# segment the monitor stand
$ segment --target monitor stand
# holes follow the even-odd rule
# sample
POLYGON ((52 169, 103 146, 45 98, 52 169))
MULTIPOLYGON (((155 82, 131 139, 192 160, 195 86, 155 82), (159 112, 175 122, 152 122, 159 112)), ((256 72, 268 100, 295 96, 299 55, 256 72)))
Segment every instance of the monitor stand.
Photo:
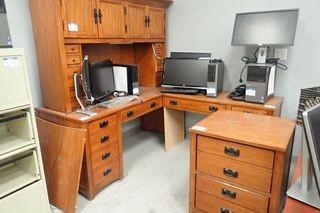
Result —
POLYGON ((320 199, 314 179, 312 171, 312 168, 308 150, 305 134, 303 130, 302 139, 302 152, 301 173, 301 177, 291 186, 287 192, 288 196, 298 200, 316 208, 320 209, 320 199))
POLYGON ((257 61, 258 64, 265 64, 267 59, 268 51, 269 48, 266 46, 259 45, 257 61))

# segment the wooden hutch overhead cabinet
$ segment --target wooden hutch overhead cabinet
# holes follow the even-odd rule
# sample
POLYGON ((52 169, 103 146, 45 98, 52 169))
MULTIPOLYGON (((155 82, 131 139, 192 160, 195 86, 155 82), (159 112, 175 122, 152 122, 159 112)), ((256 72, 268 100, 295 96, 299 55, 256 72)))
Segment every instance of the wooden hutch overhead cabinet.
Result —
POLYGON ((165 19, 165 11, 160 2, 160 6, 153 6, 118 0, 88 0, 84 1, 74 0, 61 0, 62 11, 63 13, 62 19, 64 30, 64 36, 67 38, 165 38, 165 32, 164 27, 165 19))

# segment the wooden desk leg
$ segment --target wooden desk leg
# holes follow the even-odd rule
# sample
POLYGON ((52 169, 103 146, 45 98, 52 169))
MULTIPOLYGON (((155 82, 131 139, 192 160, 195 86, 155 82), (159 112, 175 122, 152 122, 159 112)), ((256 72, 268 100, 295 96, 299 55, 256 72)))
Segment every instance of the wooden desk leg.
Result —
POLYGON ((184 112, 182 111, 165 108, 164 109, 164 118, 165 138, 165 150, 168 151, 180 143, 183 142, 184 138, 184 112))

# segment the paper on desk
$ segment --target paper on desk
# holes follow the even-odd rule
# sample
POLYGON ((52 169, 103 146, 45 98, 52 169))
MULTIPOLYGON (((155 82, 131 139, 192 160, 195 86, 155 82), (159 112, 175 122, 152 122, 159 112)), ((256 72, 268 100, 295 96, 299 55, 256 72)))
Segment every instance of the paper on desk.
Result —
POLYGON ((114 66, 113 68, 115 85, 115 89, 118 91, 128 92, 128 88, 127 73, 127 67, 114 66))

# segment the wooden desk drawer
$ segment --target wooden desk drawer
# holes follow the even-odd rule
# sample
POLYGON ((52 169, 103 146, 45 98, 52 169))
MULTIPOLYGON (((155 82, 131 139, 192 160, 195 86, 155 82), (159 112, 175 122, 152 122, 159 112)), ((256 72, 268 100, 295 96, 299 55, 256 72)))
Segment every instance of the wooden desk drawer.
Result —
POLYGON ((272 171, 262 168, 252 166, 225 158, 220 157, 210 154, 204 152, 198 151, 197 154, 197 171, 225 180, 248 187, 252 189, 259 190, 268 193, 270 192, 271 183, 272 175, 272 171))
POLYGON ((102 136, 106 133, 106 129, 107 130, 112 127, 112 126, 117 125, 117 116, 115 115, 108 117, 105 118, 89 124, 89 135, 98 134, 100 135, 98 136, 102 136))
POLYGON ((65 50, 67 54, 71 54, 80 53, 80 45, 74 44, 75 45, 71 44, 73 45, 69 44, 71 45, 66 45, 65 48, 65 50))
POLYGON ((256 193, 233 186, 207 177, 202 175, 196 175, 196 188, 197 190, 218 198, 232 203, 252 210, 256 212, 267 212, 268 208, 269 198, 256 193))
POLYGON ((143 103, 132 108, 130 108, 126 110, 121 113, 121 120, 122 122, 126 122, 130 120, 134 119, 141 116, 141 115, 146 114, 157 109, 162 107, 161 99, 160 97, 144 103, 143 103))
POLYGON ((209 195, 202 192, 196 191, 196 199, 195 204, 196 202, 196 207, 206 212, 211 213, 254 213, 254 211, 249 210, 225 201, 221 200, 209 195))
POLYGON ((198 143, 197 149, 201 151, 211 153, 219 156, 228 158, 254 165, 259 166, 270 169, 273 169, 274 156, 274 152, 272 151, 234 143, 222 140, 212 138, 203 136, 197 136, 197 145, 198 143))
POLYGON ((223 110, 227 108, 224 105, 214 104, 212 104, 207 102, 195 101, 187 100, 183 99, 175 98, 164 97, 164 107, 175 109, 190 111, 203 113, 207 114, 212 113, 218 110, 223 110))
POLYGON ((254 109, 239 107, 232 107, 232 110, 235 111, 239 111, 247 113, 258 114, 266 115, 269 113, 265 110, 254 109))
POLYGON ((99 134, 99 133, 91 135, 90 136, 90 143, 91 151, 94 152, 98 150, 98 149, 105 148, 109 146, 114 142, 116 142, 118 139, 118 130, 116 125, 112 125, 111 127, 106 130, 105 130, 99 134))
POLYGON ((116 179, 119 178, 120 172, 119 161, 118 157, 111 157, 111 160, 95 169, 94 170, 94 175, 93 173, 94 180, 94 184, 95 186, 100 185, 106 185, 116 179))
POLYGON ((102 148, 92 153, 92 163, 93 169, 95 169, 100 166, 103 165, 108 165, 111 161, 114 158, 118 158, 119 154, 118 147, 118 141, 114 141, 110 143, 109 146, 105 147, 102 148))
POLYGON ((67 58, 67 65, 70 66, 80 65, 81 61, 81 57, 78 55, 68 55, 67 58))

